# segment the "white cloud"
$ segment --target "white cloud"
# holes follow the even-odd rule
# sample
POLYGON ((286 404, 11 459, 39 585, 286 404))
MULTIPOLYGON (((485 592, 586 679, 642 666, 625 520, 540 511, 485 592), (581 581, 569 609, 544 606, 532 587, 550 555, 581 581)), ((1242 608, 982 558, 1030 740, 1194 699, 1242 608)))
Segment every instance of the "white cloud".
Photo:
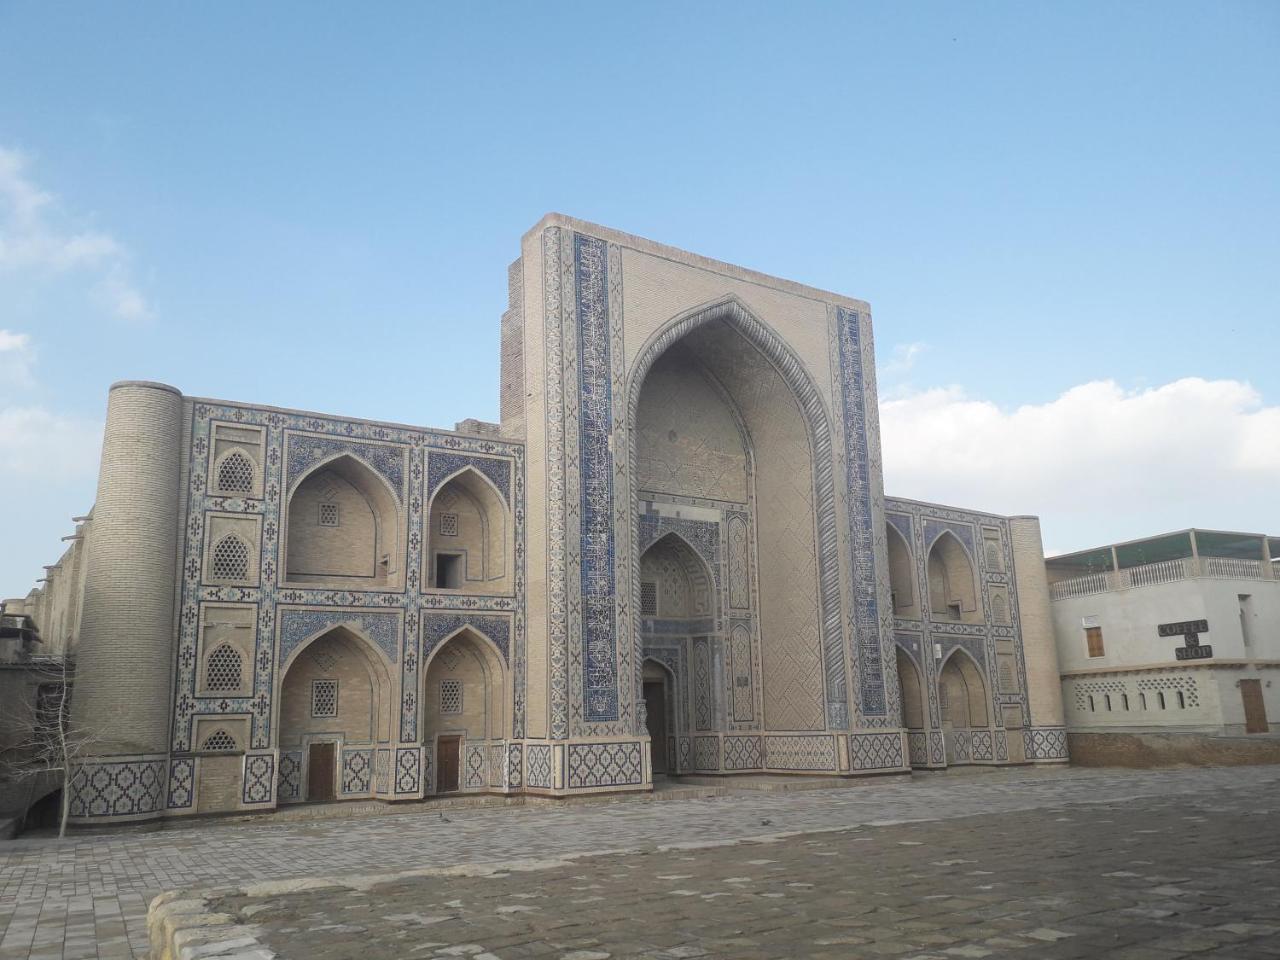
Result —
POLYGON ((128 250, 108 233, 84 228, 71 222, 53 195, 40 188, 29 176, 27 159, 20 152, 0 147, 0 271, 25 275, 62 274, 77 271, 90 276, 96 297, 118 318, 135 322, 149 319, 151 311, 145 299, 130 279, 128 250))
POLYGON ((102 424, 96 421, 59 414, 37 406, 0 408, 0 489, 14 493, 33 482, 55 477, 61 480, 93 474, 97 470, 102 438, 102 424))
POLYGON ((1187 378, 1150 389, 1126 390, 1111 381, 1090 382, 1071 389, 1049 402, 1006 410, 954 387, 926 390, 882 402, 881 411, 886 492, 894 495, 1003 512, 1040 515, 1047 543, 1069 550, 1191 526, 1252 530, 1275 525, 1277 492, 1280 488, 1280 406, 1266 406, 1256 389, 1240 381, 1187 378))
POLYGON ((25 390, 33 386, 32 368, 35 358, 29 335, 0 329, 0 397, 4 396, 8 391, 16 388, 25 390))
POLYGON ((928 344, 921 342, 912 342, 894 345, 890 352, 889 358, 880 365, 877 377, 882 380, 903 375, 911 371, 920 355, 928 349, 928 344))

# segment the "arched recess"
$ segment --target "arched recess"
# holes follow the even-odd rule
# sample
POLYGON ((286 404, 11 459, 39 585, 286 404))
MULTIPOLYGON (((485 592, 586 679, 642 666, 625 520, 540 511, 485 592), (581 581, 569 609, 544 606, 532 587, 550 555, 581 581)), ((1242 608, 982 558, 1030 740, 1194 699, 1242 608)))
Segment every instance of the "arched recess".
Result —
POLYGON ((974 565, 971 557, 957 537, 949 531, 943 531, 929 549, 927 565, 930 611, 934 619, 946 619, 963 622, 980 622, 981 615, 978 609, 974 565))
POLYGON ((447 589, 467 593, 506 593, 512 590, 513 525, 507 503, 490 480, 469 465, 461 469, 436 488, 427 507, 427 550, 424 555, 423 581, 429 589, 447 589))
POLYGON ((896 650, 896 659, 901 695, 901 720, 904 727, 913 732, 923 732, 927 725, 927 700, 924 694, 924 685, 918 668, 914 660, 899 646, 896 650))
POLYGON ((393 668, 376 645, 353 628, 345 625, 329 628, 295 650, 283 667, 277 725, 280 750, 302 752, 302 799, 319 801, 335 799, 340 793, 341 751, 346 746, 383 744, 392 738, 394 706, 393 668))
POLYGON ((286 582, 297 584, 317 583, 343 586, 353 589, 395 589, 404 585, 400 505, 389 485, 378 473, 352 454, 344 453, 317 465, 300 478, 289 493, 285 512, 284 565, 286 582))
POLYGON ((642 670, 643 694, 645 706, 646 730, 650 737, 651 769, 654 774, 673 774, 679 771, 674 745, 678 730, 677 688, 675 676, 667 666, 655 658, 644 658, 642 670))
POLYGON ((422 672, 422 740, 435 756, 435 789, 437 793, 453 792, 465 787, 465 762, 467 747, 504 739, 507 733, 506 696, 506 672, 501 655, 491 640, 472 627, 466 626, 455 632, 432 651, 422 672))
POLYGON ((964 763, 970 759, 970 734, 976 730, 986 730, 989 726, 989 698, 986 684, 981 671, 970 655, 962 649, 956 648, 948 656, 939 674, 939 695, 944 736, 947 743, 947 763, 964 763))
POLYGON ((886 523, 886 537, 891 593, 894 616, 907 619, 918 619, 920 615, 915 586, 916 575, 910 549, 904 537, 893 525, 886 523))
MULTIPOLYGON (((664 407, 658 395, 671 372, 707 380, 707 393, 724 399, 742 429, 758 549, 756 576, 765 729, 772 730, 817 730, 847 723, 847 691, 839 596, 839 578, 830 419, 821 395, 803 365, 783 340, 735 297, 728 297, 678 316, 642 347, 629 373, 628 404, 634 542, 638 542, 642 492, 638 464, 661 458, 661 449, 642 449, 639 442, 649 436, 675 444, 687 417, 667 403, 667 421, 651 413, 664 407), (646 409, 643 437, 638 414, 646 409)), ((738 458, 727 438, 704 464, 709 471, 721 465, 733 473, 738 458)), ((687 473, 688 491, 675 484, 661 493, 703 497, 707 476, 687 473)), ((641 558, 634 555, 633 596, 640 598, 641 558)), ((641 617, 641 603, 635 604, 636 617, 641 617)))
POLYGON ((714 582, 706 563, 683 537, 671 531, 662 536, 644 550, 640 560, 641 612, 643 618, 688 619, 713 617, 716 609, 714 582))

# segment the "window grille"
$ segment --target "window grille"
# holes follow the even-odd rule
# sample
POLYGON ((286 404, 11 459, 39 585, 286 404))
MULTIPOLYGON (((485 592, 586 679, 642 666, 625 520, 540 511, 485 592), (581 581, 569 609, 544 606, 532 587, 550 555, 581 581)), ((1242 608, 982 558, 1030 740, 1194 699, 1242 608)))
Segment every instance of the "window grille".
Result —
POLYGON ((641 616, 656 617, 658 613, 657 582, 647 581, 641 583, 641 616))
POLYGON ((334 679, 318 679, 312 681, 312 700, 311 717, 316 718, 333 718, 337 716, 338 698, 338 681, 334 679))
POLYGON ((252 492, 254 469, 251 461, 241 453, 233 452, 223 460, 219 466, 217 476, 217 488, 219 492, 246 494, 252 492))
POLYGON ((223 643, 214 648, 207 658, 205 676, 205 687, 208 691, 225 692, 233 692, 239 690, 242 684, 243 662, 240 652, 229 644, 223 643))
POLYGON ((234 751, 236 747, 235 738, 224 728, 218 728, 205 738, 201 746, 203 751, 234 751))
POLYGON ((440 532, 442 536, 454 537, 458 536, 458 514, 454 513, 442 513, 440 517, 440 532))
POLYGON ((998 545, 993 541, 987 541, 985 545, 985 556, 988 569, 1000 569, 1000 553, 998 545))
POLYGON ((992 596, 991 602, 993 619, 1002 623, 1008 620, 1006 600, 1002 594, 997 593, 992 596))
POLYGON ((247 543, 237 535, 230 534, 218 541, 214 547, 211 559, 211 571, 213 579, 230 580, 247 580, 249 576, 249 548, 247 543))
POLYGON ((321 526, 335 527, 339 526, 338 511, 338 505, 335 503, 321 503, 319 506, 319 517, 318 521, 321 526))
POLYGON ((445 714, 461 714, 463 710, 463 686, 460 680, 447 679, 440 682, 439 698, 440 702, 440 713, 445 714))

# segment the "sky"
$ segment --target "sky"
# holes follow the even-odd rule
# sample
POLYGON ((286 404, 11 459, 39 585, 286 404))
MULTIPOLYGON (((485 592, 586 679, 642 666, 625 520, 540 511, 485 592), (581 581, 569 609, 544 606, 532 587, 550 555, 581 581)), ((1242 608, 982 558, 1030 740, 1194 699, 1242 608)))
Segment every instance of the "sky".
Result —
POLYGON ((1050 553, 1194 526, 1280 533, 1280 4, 1272 2, 1134 3, 274 4, 46 4, 0 0, 0 597, 25 595, 93 501, 107 386, 118 379, 158 379, 191 394, 447 428, 463 418, 498 419, 498 321, 521 234, 552 209, 872 303, 877 343, 886 488, 890 494, 1041 518, 1050 553))

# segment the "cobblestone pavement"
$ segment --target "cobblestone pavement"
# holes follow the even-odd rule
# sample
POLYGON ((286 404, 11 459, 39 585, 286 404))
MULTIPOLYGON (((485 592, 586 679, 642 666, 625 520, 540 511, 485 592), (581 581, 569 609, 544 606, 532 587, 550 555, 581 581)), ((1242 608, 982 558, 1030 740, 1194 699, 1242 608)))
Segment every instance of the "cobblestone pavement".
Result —
POLYGON ((886 957, 944 960, 955 958, 1128 958, 1132 960, 1280 957, 1280 811, 1261 809, 1252 793, 1155 797, 820 834, 697 850, 652 851, 630 856, 603 855, 536 872, 503 873, 494 878, 412 878, 358 890, 332 888, 272 897, 233 897, 213 906, 261 929, 256 939, 287 960, 380 960, 407 957, 442 960, 468 955, 476 960, 733 958, 737 960, 886 957))
MULTIPOLYGON (((427 805, 414 812, 359 819, 289 822, 209 822, 155 832, 132 830, 57 839, 22 839, 0 844, 0 958, 122 958, 146 956, 145 912, 148 901, 162 890, 306 876, 378 872, 626 847, 652 848, 660 844, 742 838, 787 831, 841 828, 894 820, 939 819, 1022 811, 1042 811, 1018 822, 1039 823, 1046 835, 1070 831, 1082 844, 1074 856, 1103 850, 1089 810, 1049 815, 1067 804, 1106 803, 1110 819, 1132 803, 1135 810, 1168 798, 1188 808, 1183 834, 1222 838, 1223 822, 1250 824, 1257 850, 1276 839, 1280 766, 1153 771, 1021 768, 861 780, 846 788, 785 793, 748 792, 706 799, 448 810, 444 816, 427 805)), ((1010 854, 1022 853, 1028 870, 1069 865, 1073 857, 1050 861, 1039 856, 1034 828, 1009 843, 1010 854)), ((1258 887, 1237 891, 1241 898, 1275 911, 1275 864, 1261 864, 1258 884, 1270 877, 1270 893, 1258 887)), ((1170 836, 1134 833, 1140 839, 1119 849, 1151 861, 1170 836)), ((1196 883, 1195 862, 1170 869, 1113 868, 1140 874, 1171 872, 1185 879, 1154 887, 1196 883)), ((903 826, 904 831, 948 828, 961 838, 989 820, 956 824, 903 826)), ((1092 889, 1105 883, 1095 874, 1076 879, 1092 889)), ((985 902, 969 894, 975 910, 991 910, 985 902)), ((1226 845, 1215 857, 1243 856, 1226 845)), ((848 841, 877 849, 881 840, 848 841)), ((1045 923, 1056 918, 1051 904, 1045 905, 1045 923)), ((1164 804, 1163 820, 1179 815, 1164 804)))

